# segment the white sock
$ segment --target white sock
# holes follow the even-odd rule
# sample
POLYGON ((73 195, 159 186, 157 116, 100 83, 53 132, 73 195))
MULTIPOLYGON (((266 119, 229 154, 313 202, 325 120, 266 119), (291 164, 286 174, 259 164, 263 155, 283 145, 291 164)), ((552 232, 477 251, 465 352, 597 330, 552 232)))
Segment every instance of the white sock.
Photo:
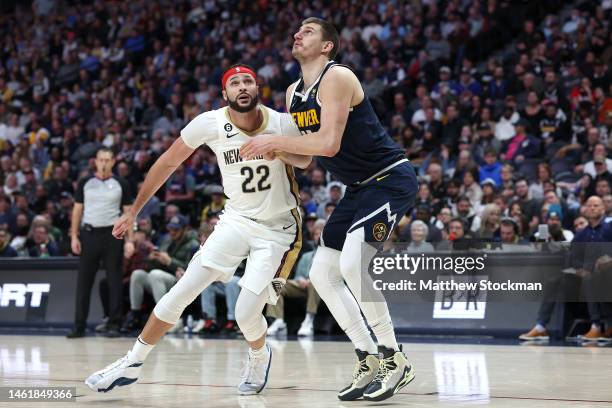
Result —
POLYGON ((128 353, 130 360, 136 362, 144 362, 148 355, 155 346, 147 343, 139 336, 134 344, 133 348, 128 353))
POLYGON ((535 330, 539 332, 542 332, 546 330, 545 326, 542 325, 538 323, 535 326, 535 330))
POLYGON ((362 266, 368 264, 367 260, 372 259, 377 250, 368 245, 363 246, 365 231, 363 227, 347 234, 340 258, 340 269, 346 284, 354 296, 367 322, 370 326, 376 337, 379 345, 398 351, 399 350, 386 301, 380 292, 373 290, 374 285, 367 273, 363 275, 362 266))
POLYGON ((379 345, 398 351, 399 349, 396 339, 392 323, 389 316, 388 320, 384 320, 383 322, 372 326, 372 330, 377 340, 379 345))
POLYGON ((344 330, 347 335, 355 347, 355 348, 366 352, 370 354, 378 354, 378 351, 376 345, 373 340, 366 325, 362 318, 360 318, 344 330))
POLYGON ((313 322, 314 320, 314 314, 310 313, 307 313, 303 322, 303 324, 308 324, 313 322))
POLYGON ((260 357, 264 356, 268 353, 268 349, 266 346, 266 344, 264 344, 264 346, 257 350, 255 350, 251 348, 249 348, 249 354, 254 357, 260 357))

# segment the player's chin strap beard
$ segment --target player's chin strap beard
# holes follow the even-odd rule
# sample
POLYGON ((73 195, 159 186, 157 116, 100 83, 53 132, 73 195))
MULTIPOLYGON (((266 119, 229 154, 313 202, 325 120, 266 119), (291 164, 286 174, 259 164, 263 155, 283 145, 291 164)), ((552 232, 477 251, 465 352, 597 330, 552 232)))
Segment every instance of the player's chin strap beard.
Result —
POLYGON ((232 100, 228 98, 228 104, 230 108, 240 113, 245 113, 250 111, 256 107, 258 103, 258 95, 253 96, 249 95, 251 98, 251 102, 249 105, 245 106, 240 106, 237 101, 239 97, 243 95, 244 94, 239 94, 232 102, 232 100))

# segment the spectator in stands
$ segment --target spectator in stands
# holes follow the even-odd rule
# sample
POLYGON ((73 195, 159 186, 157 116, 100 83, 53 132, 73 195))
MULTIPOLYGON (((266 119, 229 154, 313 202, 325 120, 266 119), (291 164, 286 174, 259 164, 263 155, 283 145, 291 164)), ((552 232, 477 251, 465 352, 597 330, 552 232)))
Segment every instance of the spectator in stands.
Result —
POLYGON ((28 256, 26 245, 26 243, 30 229, 30 222, 28 217, 24 212, 19 212, 16 216, 15 228, 15 232, 10 244, 12 248, 16 250, 19 256, 28 256))
POLYGON ((536 229, 535 228, 539 222, 538 218, 539 212, 538 202, 529 195, 529 186, 526 178, 521 178, 516 181, 515 186, 515 190, 517 201, 520 206, 522 211, 522 215, 525 216, 528 221, 530 230, 536 229))
POLYGON ((519 202, 513 201, 508 208, 507 212, 507 216, 515 221, 519 225, 520 233, 521 237, 524 237, 528 236, 531 230, 529 226, 528 219, 523 213, 523 211, 519 202))
POLYGON ((438 100, 447 95, 457 96, 456 90, 454 86, 454 82, 451 81, 451 69, 447 66, 442 66, 439 70, 439 82, 432 87, 431 96, 433 99, 438 100))
POLYGON ((480 216, 481 220, 480 228, 476 233, 477 238, 489 240, 495 239, 499 237, 499 233, 500 221, 502 213, 500 208, 495 204, 488 204, 483 208, 480 216))
POLYGON ((533 91, 528 92, 527 97, 526 105, 523 110, 520 111, 520 116, 525 119, 526 119, 529 124, 529 128, 534 130, 534 136, 539 137, 540 135, 540 126, 541 122, 544 118, 544 110, 538 96, 538 93, 532 90, 533 91))
MULTIPOLYGON (((420 220, 426 225, 428 230, 425 241, 433 243, 441 242, 442 236, 442 232, 432 223, 436 220, 432 216, 432 207, 427 203, 420 203, 414 211, 414 220, 420 220)), ((398 235, 401 241, 410 243, 412 234, 410 225, 411 217, 406 216, 403 217, 398 226, 398 235)))
POLYGON ((478 126, 476 130, 477 134, 477 139, 473 145, 474 155, 476 159, 481 165, 484 163, 491 165, 486 161, 486 157, 487 152, 495 152, 495 161, 497 161, 497 153, 501 147, 501 143, 494 136, 492 124, 487 121, 483 121, 478 126))
POLYGON ((537 166, 537 178, 529 187, 529 195, 535 200, 542 200, 544 196, 544 183, 549 182, 552 178, 552 172, 550 167, 548 163, 539 163, 537 166))
MULTIPOLYGON (((596 176, 592 178, 585 192, 589 196, 597 194, 596 189, 597 185, 600 180, 612 181, 612 174, 607 171, 606 166, 605 157, 601 156, 595 156, 593 161, 595 166, 596 176)), ((605 186, 601 186, 604 188, 605 192, 605 186)))
POLYGON ((322 169, 318 168, 314 168, 311 173, 310 184, 310 188, 311 194, 315 202, 319 204, 328 200, 327 191, 325 185, 325 173, 322 169))
POLYGON ((593 277, 596 267, 597 260, 603 255, 609 255, 609 246, 600 244, 588 245, 592 243, 599 243, 612 242, 612 236, 611 225, 605 222, 605 207, 602 199, 596 196, 592 196, 587 199, 584 207, 588 225, 582 230, 576 234, 572 242, 571 262, 578 276, 583 277, 583 284, 587 300, 589 315, 592 323, 589 331, 580 337, 585 342, 606 340, 612 337, 612 321, 608 321, 608 328, 603 328, 603 318, 612 319, 612 316, 602 316, 602 303, 593 300, 596 292, 597 282, 593 277))
MULTIPOLYGON (((542 296, 542 302, 539 308, 535 326, 530 331, 520 335, 519 339, 525 341, 549 341, 549 334, 546 328, 552 316, 553 311, 558 299, 574 299, 578 297, 578 290, 581 284, 581 278, 575 274, 567 273, 561 273, 545 282, 544 290, 542 296)), ((572 240, 574 236, 572 232, 562 228, 559 214, 553 210, 549 214, 547 222, 549 230, 549 241, 568 242, 572 240)), ((579 233, 589 222, 582 217, 575 219, 575 225, 576 233, 579 233), (582 227, 582 221, 586 224, 582 227)), ((538 230, 534 236, 537 241, 542 239, 538 230)))
POLYGON ((460 196, 461 181, 457 179, 452 179, 448 181, 446 191, 446 195, 442 201, 442 206, 448 206, 452 210, 455 215, 456 213, 456 205, 458 200, 460 196))
POLYGON ((541 145, 540 140, 530 134, 526 131, 528 124, 527 120, 520 118, 515 125, 516 133, 505 145, 502 149, 502 159, 511 162, 516 165, 528 158, 534 158, 540 155, 541 145))
POLYGON ((52 256, 59 256, 60 252, 58 244, 55 239, 51 234, 52 225, 49 219, 42 215, 39 215, 34 217, 27 239, 25 243, 25 248, 29 257, 42 258, 46 258, 52 256))
POLYGON ((219 185, 213 185, 206 188, 206 190, 211 196, 211 201, 208 205, 203 208, 201 215, 201 222, 206 222, 213 217, 218 217, 224 209, 226 200, 223 191, 223 187, 219 185))
POLYGON ((596 179, 595 192, 596 195, 602 198, 608 195, 610 195, 611 190, 610 185, 610 180, 607 178, 598 178, 600 179, 596 179))
POLYGON ((470 96, 476 95, 480 96, 482 92, 482 87, 480 83, 475 79, 472 76, 471 70, 468 68, 463 68, 460 73, 459 81, 456 85, 456 91, 457 95, 462 95, 466 93, 470 96))
MULTIPOLYGON (((180 214, 172 217, 167 225, 168 236, 161 244, 159 248, 154 248, 149 255, 146 269, 139 269, 132 272, 130 279, 130 297, 131 309, 123 325, 124 331, 136 326, 135 321, 143 321, 141 308, 145 291, 151 293, 156 303, 160 300, 184 273, 190 259, 199 247, 198 241, 188 237, 186 230, 188 222, 186 217, 180 214)), ((182 329, 182 320, 180 320, 174 331, 182 329)))
POLYGON ((305 210, 305 214, 316 213, 317 209, 317 204, 314 200, 311 191, 307 188, 301 188, 300 191, 300 199, 301 203, 305 210))
POLYGON ((238 283, 243 273, 244 268, 240 268, 243 270, 236 274, 227 282, 215 282, 206 288, 201 295, 201 303, 203 318, 197 322, 193 329, 194 333, 214 333, 220 330, 225 333, 233 333, 240 332, 235 317, 235 307, 240 291, 240 287, 238 283), (225 297, 227 312, 226 319, 226 323, 221 329, 217 322, 217 316, 216 299, 217 295, 225 297))
POLYGON ((16 225, 16 218, 12 210, 11 205, 11 201, 9 196, 0 194, 0 227, 6 228, 9 233, 15 231, 16 225))
POLYGON ((467 197, 470 201, 471 207, 478 211, 480 208, 480 203, 482 199, 482 189, 478 183, 479 177, 477 165, 472 167, 467 168, 463 176, 463 184, 460 190, 460 194, 467 197))
POLYGON ((489 178, 484 180, 481 184, 482 192, 482 198, 479 204, 479 209, 486 205, 494 203, 495 199, 502 196, 496 194, 496 183, 491 179, 489 178))
POLYGON ((313 212, 303 215, 304 224, 303 233, 306 238, 303 242, 304 246, 314 247, 313 234, 314 236, 314 227, 318 218, 317 214, 313 212))
POLYGON ((516 245, 522 244, 526 244, 528 242, 521 238, 521 230, 519 224, 512 218, 507 217, 500 220, 499 235, 499 241, 504 245, 503 248, 511 250, 516 245))
POLYGON ((605 213, 606 216, 605 221, 608 222, 612 221, 612 194, 607 194, 602 197, 604 203, 606 214, 605 213))
POLYGON ((500 188, 502 191, 507 189, 511 191, 511 196, 515 195, 514 194, 514 187, 515 189, 514 182, 515 182, 514 177, 514 167, 510 164, 504 164, 501 169, 500 173, 501 183, 500 188))
POLYGON ((546 146, 554 142, 569 142, 571 138, 570 130, 568 124, 567 117, 563 111, 564 110, 559 109, 554 101, 547 100, 543 103, 545 108, 544 113, 539 125, 539 133, 546 146))
POLYGON ((436 247, 437 250, 445 251, 450 250, 464 250, 468 249, 470 240, 471 238, 469 234, 466 234, 466 227, 464 221, 460 218, 455 217, 451 219, 448 225, 448 229, 447 238, 439 243, 436 247))
POLYGON ((574 234, 573 232, 562 227, 562 217, 561 206, 558 204, 548 205, 545 220, 548 231, 548 238, 541 237, 539 230, 535 232, 533 238, 537 241, 541 241, 543 240, 557 242, 570 242, 574 239, 574 234))
POLYGON ((326 219, 326 208, 328 204, 332 204, 337 206, 342 198, 344 193, 342 184, 334 181, 335 182, 330 182, 327 186, 327 195, 328 199, 326 201, 319 204, 317 212, 317 217, 326 219))
POLYGON ((184 212, 188 212, 194 202, 195 192, 195 181, 192 175, 186 173, 184 164, 181 164, 171 176, 166 183, 166 190, 165 201, 176 205, 184 212))
POLYGON ((435 162, 430 162, 427 168, 427 175, 429 178, 429 186, 434 202, 438 203, 442 201, 445 197, 447 188, 446 183, 443 177, 443 171, 442 167, 439 163, 435 162))
MULTIPOLYGON (((603 171, 604 167, 608 173, 612 173, 612 159, 607 157, 607 149, 604 143, 598 143, 594 145, 593 152, 593 158, 585 164, 582 170, 584 173, 588 174, 593 178, 603 171), (595 157, 600 158, 604 158, 605 166, 596 168, 595 163, 595 157)), ((593 128, 589 130, 589 134, 592 132, 597 132, 597 129, 593 128)))
POLYGON ((589 222, 587 218, 581 215, 580 215, 575 218, 573 223, 574 229, 574 231, 576 234, 586 228, 589 224, 589 222))
POLYGON ((493 180, 496 186, 502 185, 502 181, 501 176, 502 165, 497 159, 497 151, 491 148, 484 151, 484 164, 480 166, 479 182, 482 183, 487 179, 493 180))
POLYGON ((35 214, 30 208, 28 201, 25 195, 22 192, 18 191, 13 193, 14 206, 16 211, 22 213, 26 215, 30 221, 34 218, 35 214))
POLYGON ((324 217, 322 217, 326 220, 329 219, 329 218, 335 209, 337 205, 336 204, 332 202, 328 202, 325 206, 324 213, 324 217))
MULTIPOLYGON (((411 253, 422 253, 433 252, 434 248, 432 244, 426 241, 429 233, 429 226, 422 221, 417 219, 411 223, 410 228, 410 232, 411 240, 410 244, 406 248, 406 252, 411 253)), ((435 226, 432 228, 436 228, 435 226)))
MULTIPOLYGON (((123 265, 122 292, 124 300, 127 296, 128 306, 130 299, 130 278, 133 271, 145 268, 147 267, 147 259, 156 246, 149 240, 150 229, 144 229, 140 228, 142 218, 139 222, 138 230, 134 232, 134 240, 133 245, 127 247, 124 253, 123 265)), ((109 288, 107 279, 103 278, 99 284, 99 291, 105 317, 103 323, 96 327, 96 332, 105 333, 108 329, 108 317, 110 308, 109 303, 109 288)), ((121 328, 121 332, 125 333, 142 328, 145 320, 133 319, 129 323, 125 321, 121 328)))
POLYGON ((306 315, 297 333, 300 336, 312 336, 314 333, 314 320, 320 302, 320 298, 309 279, 309 273, 313 258, 318 246, 325 221, 321 219, 316 221, 313 230, 313 239, 315 243, 315 249, 302 255, 297 265, 293 279, 289 279, 281 292, 276 304, 267 306, 266 315, 274 319, 267 331, 267 335, 274 335, 286 332, 287 328, 284 318, 284 297, 296 298, 306 298, 306 315))
POLYGON ((451 207, 447 206, 443 206, 440 211, 436 217, 436 221, 432 224, 441 231, 443 239, 447 239, 444 235, 448 229, 448 224, 452 218, 452 211, 451 207))
POLYGON ((18 257, 17 251, 10 246, 11 237, 9 231, 4 227, 0 227, 0 257, 18 257))
POLYGON ((462 221, 466 230, 472 232, 480 230, 480 219, 472 207, 471 201, 467 196, 462 196, 457 200, 456 210, 454 215, 462 221))
POLYGON ((488 96, 493 100, 504 100, 507 94, 508 83, 505 77, 504 72, 504 68, 500 66, 496 66, 494 70, 493 80, 489 82, 488 91, 488 96))
MULTIPOLYGON (((422 204, 433 207, 433 199, 430 188, 429 189, 429 184, 425 182, 420 182, 415 203, 415 208, 422 204)), ((437 213, 434 209, 432 212, 437 213)))

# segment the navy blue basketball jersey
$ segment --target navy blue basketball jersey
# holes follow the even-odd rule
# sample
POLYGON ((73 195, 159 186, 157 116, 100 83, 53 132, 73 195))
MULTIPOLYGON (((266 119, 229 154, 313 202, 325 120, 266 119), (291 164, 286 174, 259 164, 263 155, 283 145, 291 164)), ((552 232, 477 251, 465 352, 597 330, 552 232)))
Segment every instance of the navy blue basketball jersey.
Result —
MULTIPOLYGON (((363 101, 351 109, 343 135, 339 152, 334 157, 316 157, 322 167, 329 171, 345 184, 350 185, 367 179, 383 169, 405 158, 405 152, 395 143, 382 126, 366 96, 363 101)), ((318 78, 308 89, 303 89, 304 83, 301 77, 291 95, 289 111, 302 134, 316 132, 320 129, 321 108, 318 90, 321 81, 326 72, 334 65, 342 65, 330 60, 318 78)))

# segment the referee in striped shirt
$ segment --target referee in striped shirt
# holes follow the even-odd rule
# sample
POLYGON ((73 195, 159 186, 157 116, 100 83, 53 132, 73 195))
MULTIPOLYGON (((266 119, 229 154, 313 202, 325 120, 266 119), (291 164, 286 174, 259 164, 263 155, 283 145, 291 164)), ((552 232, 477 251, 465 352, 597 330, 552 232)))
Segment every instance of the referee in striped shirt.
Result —
MULTIPOLYGON (((80 180, 76 191, 71 226, 71 247, 73 252, 79 256, 75 320, 73 329, 66 337, 71 338, 84 337, 93 283, 102 260, 104 264, 109 288, 109 313, 106 331, 107 337, 118 337, 122 316, 122 280, 123 240, 115 239, 111 234, 115 220, 124 212, 128 211, 132 202, 132 197, 128 182, 112 173, 115 160, 113 151, 104 147, 98 150, 95 160, 96 173, 80 180)), ((128 236, 128 242, 132 241, 132 230, 128 236)))

